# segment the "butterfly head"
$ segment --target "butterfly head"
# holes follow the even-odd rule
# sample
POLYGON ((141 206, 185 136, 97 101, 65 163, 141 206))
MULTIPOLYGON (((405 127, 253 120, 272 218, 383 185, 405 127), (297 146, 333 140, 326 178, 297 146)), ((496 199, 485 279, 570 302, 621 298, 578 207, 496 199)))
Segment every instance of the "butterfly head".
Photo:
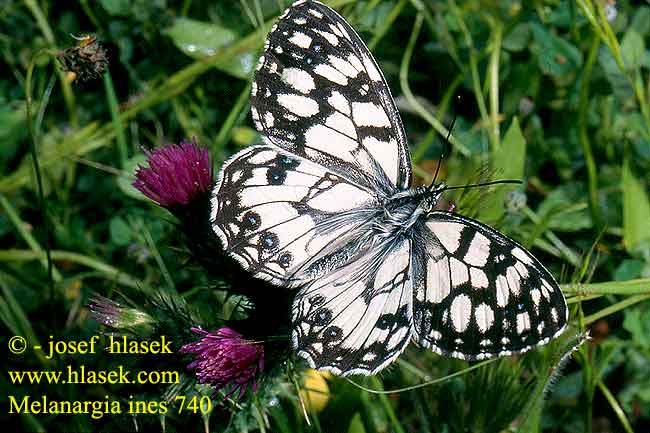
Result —
POLYGON ((433 183, 427 187, 428 186, 423 186, 416 188, 416 196, 421 199, 420 206, 426 215, 434 209, 446 187, 448 186, 443 182, 437 184, 433 183))

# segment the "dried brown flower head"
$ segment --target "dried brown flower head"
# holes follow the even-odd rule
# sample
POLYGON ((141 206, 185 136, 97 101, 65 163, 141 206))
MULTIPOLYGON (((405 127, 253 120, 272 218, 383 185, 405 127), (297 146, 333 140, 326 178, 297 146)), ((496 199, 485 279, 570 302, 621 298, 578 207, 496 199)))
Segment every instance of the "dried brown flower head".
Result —
POLYGON ((78 80, 81 81, 87 81, 101 77, 106 70, 108 65, 106 50, 102 47, 94 36, 87 35, 77 39, 80 41, 76 46, 68 48, 59 54, 58 60, 61 67, 68 75, 70 81, 78 80))

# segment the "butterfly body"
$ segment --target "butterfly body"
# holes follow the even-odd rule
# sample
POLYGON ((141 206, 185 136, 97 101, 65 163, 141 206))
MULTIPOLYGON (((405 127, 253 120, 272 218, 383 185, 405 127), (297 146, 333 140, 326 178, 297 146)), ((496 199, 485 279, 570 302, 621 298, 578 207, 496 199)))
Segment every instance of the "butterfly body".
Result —
POLYGON ((256 277, 298 290, 293 305, 293 343, 296 351, 314 367, 344 375, 376 373, 394 360, 411 340, 440 354, 471 360, 518 353, 549 341, 564 329, 569 314, 562 292, 550 273, 531 253, 508 237, 477 221, 457 214, 434 209, 446 185, 411 188, 412 176, 408 146, 400 117, 382 74, 363 41, 342 17, 321 2, 300 0, 286 10, 269 35, 253 83, 251 113, 266 143, 241 150, 223 165, 212 194, 212 225, 226 252, 256 277))
POLYGON ((433 210, 441 195, 441 191, 445 189, 445 184, 441 183, 433 188, 420 187, 397 193, 383 203, 383 217, 378 225, 379 231, 385 233, 389 236, 395 236, 402 235, 411 231, 414 225, 418 223, 422 224, 428 214, 433 210))

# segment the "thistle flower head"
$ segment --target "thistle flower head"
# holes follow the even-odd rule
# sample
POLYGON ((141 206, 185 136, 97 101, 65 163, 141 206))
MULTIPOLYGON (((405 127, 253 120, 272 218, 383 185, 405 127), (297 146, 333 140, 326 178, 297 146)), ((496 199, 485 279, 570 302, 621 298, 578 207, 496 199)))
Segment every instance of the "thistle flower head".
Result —
POLYGON ((191 331, 202 336, 200 340, 183 346, 179 352, 195 354, 196 359, 188 365, 188 369, 196 369, 197 378, 199 382, 213 385, 216 390, 230 388, 227 397, 238 391, 238 397, 242 396, 249 385, 256 391, 257 384, 256 377, 264 368, 264 350, 261 344, 244 339, 242 335, 227 327, 223 327, 214 332, 208 332, 202 329, 193 327, 191 331))
POLYGON ((207 148, 201 147, 194 141, 168 145, 157 149, 152 152, 147 151, 149 168, 139 166, 135 174, 136 180, 132 185, 146 196, 167 209, 189 204, 192 200, 209 189, 213 178, 213 173, 207 148))
POLYGON ((102 296, 94 296, 90 301, 88 306, 91 311, 91 316, 94 320, 99 322, 106 326, 118 329, 129 328, 136 328, 141 327, 149 329, 154 319, 147 314, 135 308, 128 308, 123 306, 117 302, 102 296))

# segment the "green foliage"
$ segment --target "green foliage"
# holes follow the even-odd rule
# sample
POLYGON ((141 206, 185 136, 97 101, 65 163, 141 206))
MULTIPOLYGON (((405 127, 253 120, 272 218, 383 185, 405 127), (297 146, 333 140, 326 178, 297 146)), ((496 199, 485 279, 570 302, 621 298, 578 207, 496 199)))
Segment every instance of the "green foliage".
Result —
MULTIPOLYGON (((526 141, 522 133, 517 117, 514 117, 511 124, 506 133, 502 143, 493 153, 492 166, 496 178, 505 179, 523 179, 525 174, 526 141)), ((489 221, 494 221, 499 219, 505 211, 507 205, 505 201, 508 194, 512 194, 513 191, 506 191, 506 189, 499 189, 492 194, 490 210, 486 209, 482 212, 482 217, 489 221)))
MULTIPOLYGON (((235 41, 238 37, 235 32, 225 27, 214 24, 210 24, 181 17, 175 20, 173 25, 165 32, 173 41, 177 48, 187 55, 194 58, 200 59, 214 54, 219 50, 235 41)), ((230 61, 218 66, 223 71, 235 77, 243 79, 247 79, 252 72, 255 60, 253 52, 245 52, 230 61)))
MULTIPOLYGON (((210 415, 106 416, 96 422, 85 415, 4 417, 10 427, 32 431, 127 431, 134 430, 260 432, 338 431, 351 433, 400 432, 537 432, 648 431, 650 424, 650 118, 650 6, 642 2, 581 0, 505 1, 333 0, 326 2, 344 14, 370 45, 397 99, 411 144, 417 183, 429 182, 455 115, 456 123, 450 134, 451 152, 442 162, 441 178, 451 185, 506 178, 522 179, 524 184, 458 191, 447 198, 458 205, 457 212, 490 222, 531 249, 562 283, 571 306, 571 328, 560 340, 524 355, 483 364, 468 372, 468 364, 410 346, 400 361, 376 378, 352 378, 367 391, 344 379, 326 376, 330 400, 319 414, 307 407, 300 395, 304 366, 296 360, 271 368, 258 393, 236 402, 215 395, 210 415), (576 349, 575 335, 590 330, 592 339, 576 349)), ((189 257, 173 218, 132 188, 133 170, 147 159, 142 150, 194 137, 211 150, 217 169, 226 157, 242 147, 259 141, 248 115, 251 73, 269 27, 289 1, 245 0, 238 2, 142 0, 57 1, 9 0, 2 3, 0 42, 4 68, 0 74, 0 317, 6 335, 23 335, 33 344, 44 344, 50 335, 69 340, 82 339, 107 330, 89 318, 87 303, 97 293, 127 304, 133 314, 148 314, 182 342, 190 341, 189 322, 215 327, 223 320, 246 318, 245 297, 227 296, 217 268, 210 277, 189 257), (60 70, 56 55, 80 42, 70 37, 94 33, 107 50, 110 73, 95 81, 75 82, 60 70), (45 222, 30 147, 34 143, 47 205, 45 222)), ((157 363, 185 373, 179 387, 13 386, 5 373, 1 386, 5 395, 44 394, 57 399, 102 399, 105 394, 125 399, 131 394, 158 400, 176 395, 211 395, 208 388, 195 385, 184 368, 187 359, 127 359, 128 367, 157 363)), ((36 352, 7 358, 4 370, 50 368, 59 365, 36 352)), ((64 360, 99 370, 114 368, 117 360, 107 356, 64 360)))
POLYGON ((639 251, 644 248, 647 250, 650 248, 650 230, 644 226, 650 219, 650 202, 648 196, 641 183, 630 170, 629 162, 626 161, 623 166, 622 184, 623 196, 623 239, 629 252, 639 251))

